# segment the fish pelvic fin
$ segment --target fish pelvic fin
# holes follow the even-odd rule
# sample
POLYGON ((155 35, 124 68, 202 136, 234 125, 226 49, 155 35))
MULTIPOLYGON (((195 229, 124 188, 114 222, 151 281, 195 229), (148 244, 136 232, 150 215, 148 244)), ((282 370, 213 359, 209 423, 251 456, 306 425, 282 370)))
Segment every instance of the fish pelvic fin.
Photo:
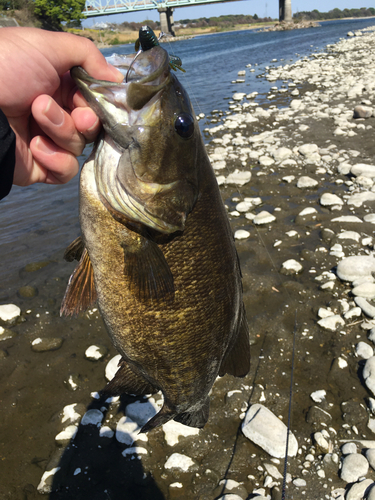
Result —
POLYGON ((75 260, 79 261, 81 258, 85 247, 81 236, 78 236, 66 249, 64 255, 64 259, 69 262, 71 262, 75 260))
POLYGON ((174 420, 185 425, 192 427, 199 428, 203 428, 207 422, 209 415, 209 398, 207 398, 203 405, 199 410, 191 412, 185 412, 178 415, 174 418, 174 420))
POLYGON ((242 303, 241 315, 237 337, 233 345, 229 346, 229 350, 226 352, 219 371, 219 376, 222 376, 227 373, 237 377, 242 377, 246 376, 250 368, 250 353, 249 332, 244 305, 242 303))
POLYGON ((124 267, 125 275, 129 278, 130 286, 130 291, 142 301, 155 300, 174 301, 174 281, 172 273, 162 251, 156 243, 140 235, 139 245, 129 246, 124 246, 124 267))
POLYGON ((85 248, 83 251, 78 265, 70 277, 60 310, 60 316, 64 315, 69 316, 77 315, 87 309, 95 303, 97 299, 97 295, 94 282, 94 277, 93 268, 87 251, 85 248))
POLYGON ((127 362, 122 357, 118 363, 119 368, 114 377, 106 386, 101 393, 110 396, 118 396, 124 394, 129 394, 142 395, 156 393, 158 390, 143 377, 132 370, 127 362))

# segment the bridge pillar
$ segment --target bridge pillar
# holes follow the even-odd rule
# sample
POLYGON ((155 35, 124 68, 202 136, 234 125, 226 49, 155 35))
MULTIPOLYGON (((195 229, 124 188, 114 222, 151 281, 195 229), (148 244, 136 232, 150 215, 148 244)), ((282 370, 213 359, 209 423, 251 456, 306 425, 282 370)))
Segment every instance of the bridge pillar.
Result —
POLYGON ((282 21, 291 22, 292 20, 292 15, 291 0, 279 0, 279 20, 282 21))
POLYGON ((175 36, 174 27, 173 12, 173 8, 169 7, 165 8, 159 8, 158 10, 160 17, 160 25, 161 31, 172 35, 175 36))

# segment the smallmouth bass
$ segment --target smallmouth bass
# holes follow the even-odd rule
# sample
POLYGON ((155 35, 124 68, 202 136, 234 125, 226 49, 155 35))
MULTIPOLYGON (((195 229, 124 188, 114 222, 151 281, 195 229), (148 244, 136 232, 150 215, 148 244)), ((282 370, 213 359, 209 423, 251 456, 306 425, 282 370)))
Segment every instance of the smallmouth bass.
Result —
POLYGON ((82 235, 69 246, 65 255, 67 260, 80 260, 70 279, 61 308, 62 314, 71 315, 79 313, 97 301, 112 342, 122 356, 117 374, 103 391, 111 396, 126 393, 142 395, 161 391, 164 398, 163 408, 141 429, 145 432, 172 419, 192 427, 203 427, 209 416, 209 393, 217 376, 227 374, 242 377, 248 373, 250 362, 249 335, 243 302, 240 267, 228 218, 188 95, 170 69, 168 53, 159 44, 134 56, 112 56, 111 62, 127 75, 127 82, 117 83, 94 80, 80 67, 73 68, 71 74, 86 100, 102 121, 103 129, 90 156, 82 168, 80 183, 80 220, 82 235))

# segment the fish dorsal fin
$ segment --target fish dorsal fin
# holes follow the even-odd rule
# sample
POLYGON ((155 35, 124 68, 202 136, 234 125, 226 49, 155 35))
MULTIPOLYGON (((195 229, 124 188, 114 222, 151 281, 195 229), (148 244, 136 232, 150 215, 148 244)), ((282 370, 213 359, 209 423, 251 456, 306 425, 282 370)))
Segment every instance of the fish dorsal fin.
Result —
POLYGON ((158 390, 143 377, 133 371, 122 357, 118 365, 119 367, 113 379, 107 384, 102 393, 109 396, 118 396, 124 394, 131 394, 138 395, 153 394, 158 390))
POLYGON ((227 373, 236 377, 242 377, 246 376, 250 368, 250 353, 249 332, 244 305, 242 303, 241 315, 238 334, 234 344, 226 354, 222 362, 219 372, 219 376, 222 376, 227 373))
POLYGON ((125 274, 129 279, 131 292, 142 301, 153 300, 158 300, 173 301, 174 297, 174 281, 172 273, 162 251, 156 243, 144 237, 140 236, 138 240, 140 244, 132 246, 124 246, 124 268, 125 274))
POLYGON ((81 258, 85 247, 81 236, 79 236, 67 247, 63 256, 66 261, 71 262, 75 260, 79 261, 81 258))
POLYGON ((71 275, 62 303, 60 311, 60 315, 76 315, 88 309, 97 299, 97 295, 94 282, 94 275, 92 265, 87 250, 84 249, 78 265, 71 275))

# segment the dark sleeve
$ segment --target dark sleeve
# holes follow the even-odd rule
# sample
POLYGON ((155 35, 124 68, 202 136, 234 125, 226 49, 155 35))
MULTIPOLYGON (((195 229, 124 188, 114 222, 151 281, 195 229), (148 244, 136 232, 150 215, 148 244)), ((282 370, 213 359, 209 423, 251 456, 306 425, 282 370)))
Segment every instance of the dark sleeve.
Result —
POLYGON ((11 189, 13 182, 15 163, 15 152, 16 140, 15 135, 9 124, 7 119, 3 112, 0 109, 0 199, 1 199, 8 195, 11 189))

